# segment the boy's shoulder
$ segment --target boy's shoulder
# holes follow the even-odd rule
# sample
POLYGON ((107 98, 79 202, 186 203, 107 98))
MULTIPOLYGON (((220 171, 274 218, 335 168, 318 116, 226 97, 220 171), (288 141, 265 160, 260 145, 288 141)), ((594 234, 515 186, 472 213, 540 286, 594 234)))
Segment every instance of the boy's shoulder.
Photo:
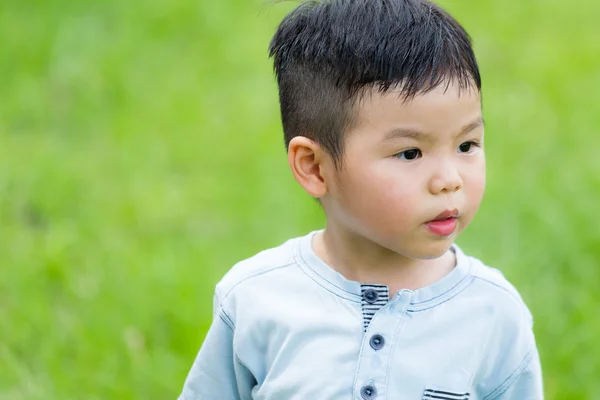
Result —
POLYGON ((261 282, 277 278, 272 275, 281 276, 280 270, 295 266, 296 262, 298 243, 301 238, 292 238, 277 246, 263 250, 248 258, 237 262, 223 277, 218 283, 216 289, 218 296, 222 299, 227 297, 239 287, 243 286, 247 283, 252 283, 255 287, 265 286, 269 282, 261 282))
POLYGON ((499 269, 491 267, 485 264, 480 260, 471 256, 467 256, 472 267, 471 274, 473 279, 469 289, 470 294, 485 302, 495 314, 510 320, 532 322, 532 316, 529 310, 518 291, 499 269))

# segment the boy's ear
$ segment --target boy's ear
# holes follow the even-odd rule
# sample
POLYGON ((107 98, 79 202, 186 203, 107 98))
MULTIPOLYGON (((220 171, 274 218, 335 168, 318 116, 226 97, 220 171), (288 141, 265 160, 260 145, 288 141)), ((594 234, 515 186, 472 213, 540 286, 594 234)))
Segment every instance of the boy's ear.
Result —
POLYGON ((324 178, 323 173, 324 164, 326 161, 326 153, 318 143, 306 137, 300 136, 296 136, 290 142, 288 148, 288 162, 295 178, 302 187, 314 198, 321 198, 327 193, 327 184, 324 178))

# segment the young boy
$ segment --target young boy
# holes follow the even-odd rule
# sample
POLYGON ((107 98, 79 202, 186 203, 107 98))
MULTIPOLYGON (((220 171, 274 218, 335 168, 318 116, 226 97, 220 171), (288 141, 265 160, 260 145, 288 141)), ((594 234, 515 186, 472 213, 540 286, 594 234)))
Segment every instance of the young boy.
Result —
POLYGON ((213 322, 186 381, 180 399, 199 400, 259 399, 264 400, 368 400, 439 399, 443 400, 542 399, 541 371, 529 312, 515 289, 497 271, 464 254, 454 242, 476 213, 485 188, 485 166, 479 71, 468 34, 449 14, 425 0, 330 0, 303 3, 282 21, 269 47, 278 80, 283 127, 290 168, 299 184, 323 206, 327 221, 326 228, 264 251, 236 265, 216 287, 213 322))

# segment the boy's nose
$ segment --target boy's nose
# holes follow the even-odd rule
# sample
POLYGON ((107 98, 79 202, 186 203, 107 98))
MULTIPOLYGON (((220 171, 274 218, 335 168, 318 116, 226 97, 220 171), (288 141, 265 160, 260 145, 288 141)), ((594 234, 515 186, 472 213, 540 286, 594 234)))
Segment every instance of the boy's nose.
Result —
POLYGON ((438 171, 432 178, 430 182, 430 192, 435 195, 440 194, 454 192, 459 190, 462 188, 463 182, 461 177, 457 169, 453 165, 445 164, 438 171))

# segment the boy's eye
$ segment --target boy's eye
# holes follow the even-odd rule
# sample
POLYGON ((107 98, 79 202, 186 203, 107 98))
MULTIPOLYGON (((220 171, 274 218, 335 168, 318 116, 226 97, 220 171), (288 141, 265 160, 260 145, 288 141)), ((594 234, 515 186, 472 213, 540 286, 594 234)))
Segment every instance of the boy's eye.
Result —
POLYGON ((408 150, 407 150, 397 154, 396 157, 401 159, 408 160, 413 160, 421 156, 422 154, 420 150, 418 149, 410 149, 408 150))
POLYGON ((472 141, 462 143, 459 147, 459 152, 466 153, 470 152, 473 148, 474 146, 478 146, 478 144, 472 141))

